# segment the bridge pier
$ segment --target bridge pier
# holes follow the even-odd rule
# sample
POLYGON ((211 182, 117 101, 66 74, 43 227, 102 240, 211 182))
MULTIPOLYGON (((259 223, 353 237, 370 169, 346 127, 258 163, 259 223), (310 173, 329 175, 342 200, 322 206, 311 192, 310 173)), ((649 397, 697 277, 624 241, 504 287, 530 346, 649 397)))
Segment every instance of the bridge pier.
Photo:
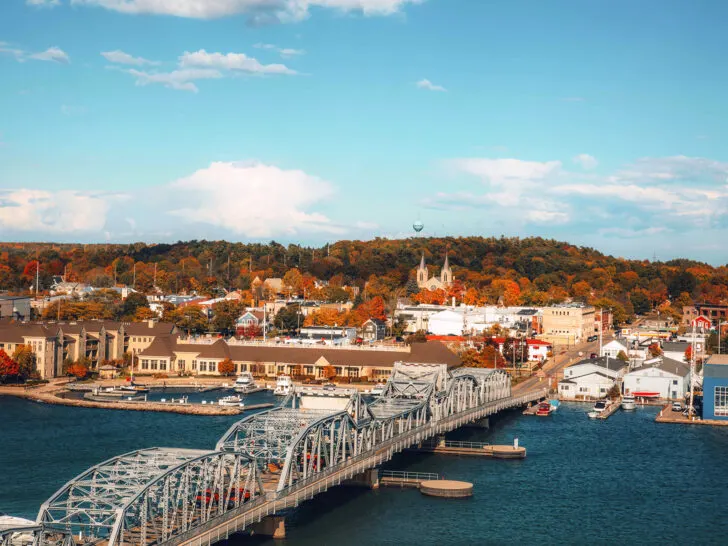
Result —
POLYGON ((257 524, 253 525, 252 530, 252 535, 259 535, 271 537, 274 539, 283 539, 286 537, 285 520, 285 516, 272 515, 274 516, 268 516, 264 518, 257 524))
POLYGON ((375 468, 366 470, 363 472, 354 476, 350 479, 345 481, 344 485, 367 488, 370 489, 377 489, 380 487, 379 476, 379 470, 375 468))

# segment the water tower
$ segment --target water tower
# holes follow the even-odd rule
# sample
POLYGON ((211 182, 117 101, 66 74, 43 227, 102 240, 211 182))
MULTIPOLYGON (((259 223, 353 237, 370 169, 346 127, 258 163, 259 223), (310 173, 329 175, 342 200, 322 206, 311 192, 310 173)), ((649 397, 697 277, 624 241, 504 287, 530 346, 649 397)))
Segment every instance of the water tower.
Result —
POLYGON ((423 229, 424 225, 419 219, 413 223, 413 228, 417 236, 423 229))

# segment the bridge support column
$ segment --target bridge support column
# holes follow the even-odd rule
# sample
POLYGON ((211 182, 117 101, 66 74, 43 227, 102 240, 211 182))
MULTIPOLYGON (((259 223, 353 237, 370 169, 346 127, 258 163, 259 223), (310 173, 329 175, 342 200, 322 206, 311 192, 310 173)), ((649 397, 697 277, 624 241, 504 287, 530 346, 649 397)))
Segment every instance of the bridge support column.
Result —
POLYGON ((475 428, 489 429, 489 417, 485 417, 477 420, 470 423, 467 426, 475 428))
POLYGON ((379 482, 379 469, 369 469, 344 482, 344 485, 374 489, 378 489, 380 485, 379 482))
POLYGON ((284 539, 286 536, 285 521, 285 517, 281 516, 267 516, 258 523, 253 526, 252 531, 252 535, 259 535, 271 537, 274 539, 284 539))

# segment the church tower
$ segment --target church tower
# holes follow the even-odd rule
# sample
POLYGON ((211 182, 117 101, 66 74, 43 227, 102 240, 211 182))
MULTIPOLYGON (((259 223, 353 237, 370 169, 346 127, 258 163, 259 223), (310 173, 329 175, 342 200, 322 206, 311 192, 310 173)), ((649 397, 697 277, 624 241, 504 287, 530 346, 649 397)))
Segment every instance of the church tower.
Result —
POLYGON ((425 256, 423 251, 420 264, 417 271, 417 281, 418 287, 422 288, 426 286, 428 280, 429 274, 425 262, 425 256))
POLYGON ((452 271, 449 265, 449 256, 450 255, 446 254, 445 262, 441 271, 440 279, 443 286, 446 287, 451 286, 453 279, 452 271))

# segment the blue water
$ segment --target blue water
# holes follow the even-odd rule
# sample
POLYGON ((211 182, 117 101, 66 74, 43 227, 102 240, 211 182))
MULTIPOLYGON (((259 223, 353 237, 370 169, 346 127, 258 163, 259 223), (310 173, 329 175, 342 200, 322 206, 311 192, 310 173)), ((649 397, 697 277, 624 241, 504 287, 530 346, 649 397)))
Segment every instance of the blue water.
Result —
MULTIPOLYGON (((302 505, 287 518, 288 545, 446 544, 507 544, 531 542, 566 544, 726 544, 728 493, 728 428, 694 427, 654 423, 657 408, 644 408, 632 413, 619 412, 603 423, 587 420, 583 405, 565 404, 549 418, 526 417, 512 411, 493 421, 490 431, 463 429, 453 438, 511 444, 515 435, 529 453, 523 462, 402 453, 389 463, 389 468, 436 472, 450 479, 474 482, 476 492, 472 499, 450 500, 424 497, 417 490, 336 488, 302 505)), ((70 477, 115 454, 154 445, 211 448, 236 417, 205 417, 73 408, 46 405, 0 396, 0 511, 34 519, 39 505, 70 477)), ((238 538, 232 544, 274 544, 273 540, 238 538)))

